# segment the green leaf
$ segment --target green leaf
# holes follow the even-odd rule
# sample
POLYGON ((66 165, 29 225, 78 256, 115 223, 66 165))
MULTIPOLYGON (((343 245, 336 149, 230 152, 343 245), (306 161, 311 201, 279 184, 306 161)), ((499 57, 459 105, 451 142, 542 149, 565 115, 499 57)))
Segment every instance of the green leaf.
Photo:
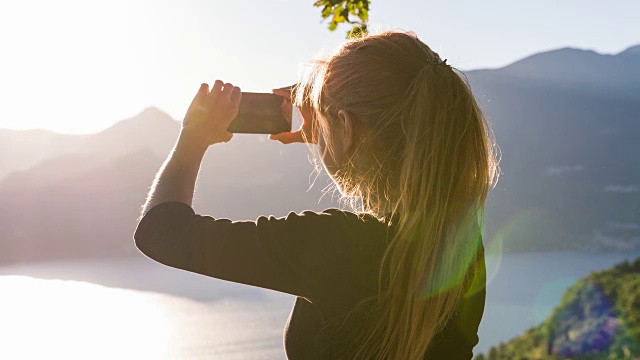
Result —
POLYGON ((368 33, 368 29, 366 24, 359 24, 347 32, 347 38, 357 38, 367 34, 368 33))
POLYGON ((328 29, 333 32, 342 23, 356 24, 353 28, 347 32, 347 37, 361 36, 362 33, 366 33, 367 29, 368 13, 370 1, 368 0, 318 0, 314 2, 314 7, 322 7, 321 14, 323 20, 330 19, 328 29), (350 20, 350 15, 358 17, 360 21, 356 21, 353 17, 350 20))
POLYGON ((344 21, 349 22, 349 12, 347 8, 343 8, 341 12, 341 17, 344 18, 344 21))
POLYGON ((361 9, 358 14, 358 17, 364 22, 368 21, 368 10, 366 9, 361 9))
POLYGON ((321 14, 323 18, 324 19, 328 18, 333 12, 333 10, 331 6, 330 5, 326 5, 323 9, 321 13, 321 14))
POLYGON ((345 20, 344 16, 342 14, 342 8, 338 7, 334 9, 332 21, 338 23, 338 24, 344 22, 345 20))

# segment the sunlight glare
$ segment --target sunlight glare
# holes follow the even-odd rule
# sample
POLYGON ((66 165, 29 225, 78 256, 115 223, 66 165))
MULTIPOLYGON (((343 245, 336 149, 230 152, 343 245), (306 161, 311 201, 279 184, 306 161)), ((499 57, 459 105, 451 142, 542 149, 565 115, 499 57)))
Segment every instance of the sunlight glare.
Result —
POLYGON ((78 0, 68 0, 49 2, 40 0, 35 2, 7 2, 0 13, 0 50, 3 54, 0 69, 0 97, 5 100, 0 105, 0 128, 22 129, 43 128, 66 133, 90 133, 104 129, 115 121, 134 115, 152 102, 154 84, 149 83, 149 69, 154 69, 153 60, 157 38, 149 35, 151 25, 142 3, 117 0, 105 3, 85 2, 78 0))
POLYGON ((157 359, 168 357, 172 328, 168 318, 161 307, 160 294, 144 293, 131 290, 110 288, 84 282, 55 280, 45 280, 21 276, 0 276, 0 290, 3 294, 0 303, 0 339, 3 344, 0 348, 0 359, 40 359, 53 358, 76 359, 157 359))

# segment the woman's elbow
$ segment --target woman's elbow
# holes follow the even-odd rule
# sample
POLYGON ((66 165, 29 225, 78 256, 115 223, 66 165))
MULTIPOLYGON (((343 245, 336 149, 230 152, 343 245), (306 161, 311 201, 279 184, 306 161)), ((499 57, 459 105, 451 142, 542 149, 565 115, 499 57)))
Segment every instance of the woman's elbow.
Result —
POLYGON ((182 268, 189 263, 189 244, 191 229, 195 215, 191 207, 183 203, 175 202, 168 202, 156 206, 149 210, 140 220, 136 228, 134 235, 134 242, 139 251, 149 258, 169 266, 182 268))
POLYGON ((150 236, 134 236, 135 245, 139 251, 149 258, 165 265, 180 268, 184 268, 188 261, 188 256, 186 244, 178 239, 174 236, 163 236, 159 234, 155 234, 150 236))
POLYGON ((154 242, 152 236, 143 236, 136 234, 134 237, 134 242, 136 247, 141 253, 150 258, 159 262, 158 257, 161 253, 158 248, 158 247, 154 242))

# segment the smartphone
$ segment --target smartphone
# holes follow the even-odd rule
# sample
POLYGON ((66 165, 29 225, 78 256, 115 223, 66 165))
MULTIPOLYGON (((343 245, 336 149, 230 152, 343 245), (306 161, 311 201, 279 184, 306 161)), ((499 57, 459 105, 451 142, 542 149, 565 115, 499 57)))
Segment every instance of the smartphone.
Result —
MULTIPOLYGON (((257 93, 243 92, 238 114, 226 130, 233 133, 270 134, 274 134, 282 132, 290 132, 292 128, 291 119, 291 115, 287 118, 283 113, 284 104, 285 99, 283 97, 269 93, 257 93)), ((289 112, 293 108, 289 105, 289 112)))

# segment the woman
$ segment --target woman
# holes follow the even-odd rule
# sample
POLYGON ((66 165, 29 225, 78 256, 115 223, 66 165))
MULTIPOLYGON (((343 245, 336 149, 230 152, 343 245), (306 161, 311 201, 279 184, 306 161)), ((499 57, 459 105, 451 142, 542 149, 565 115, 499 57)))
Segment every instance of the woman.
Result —
MULTIPOLYGON (((237 87, 217 81, 210 92, 204 83, 187 112, 178 142, 156 178, 135 235, 136 245, 144 254, 164 264, 213 277, 288 293, 298 296, 285 330, 285 348, 289 359, 471 359, 484 306, 485 273, 483 247, 480 233, 483 204, 497 172, 490 129, 462 75, 411 33, 392 31, 348 41, 334 55, 314 63, 313 68, 293 90, 293 101, 301 108, 304 121, 300 131, 271 135, 282 143, 303 142, 316 144, 322 163, 342 195, 361 200, 361 208, 352 212, 330 208, 320 213, 306 211, 281 218, 261 216, 255 222, 222 220, 195 214, 191 207, 194 185, 201 160, 209 145, 229 141, 233 135, 225 130, 237 114, 241 93, 237 87)), ((286 89, 278 89, 277 95, 292 96, 286 89)))

